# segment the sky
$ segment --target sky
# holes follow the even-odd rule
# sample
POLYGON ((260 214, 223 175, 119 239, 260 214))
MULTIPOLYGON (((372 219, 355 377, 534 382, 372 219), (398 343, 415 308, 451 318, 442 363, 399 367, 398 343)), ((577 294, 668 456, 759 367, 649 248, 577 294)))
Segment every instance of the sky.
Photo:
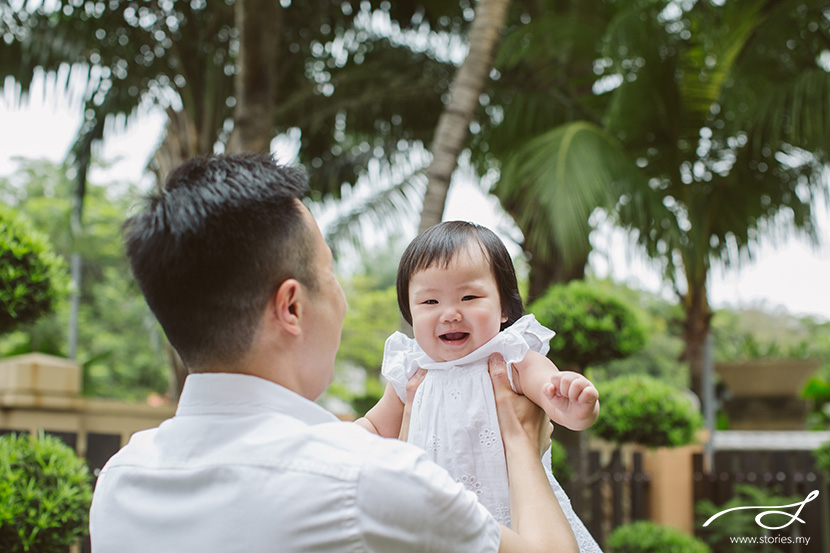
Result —
MULTIPOLYGON (((771 311, 785 310, 795 315, 810 316, 830 322, 830 207, 819 204, 816 211, 822 244, 813 247, 804 239, 792 237, 775 245, 765 241, 760 244, 752 261, 728 268, 714 267, 710 281, 710 301, 714 307, 761 308, 771 311)), ((18 103, 7 88, 0 97, 0 176, 10 176, 16 168, 15 157, 60 161, 65 157, 81 119, 81 110, 65 101, 55 100, 55 94, 41 83, 35 85, 26 101, 18 103)), ((90 175, 90 181, 101 183, 114 180, 141 182, 143 169, 157 144, 164 122, 164 114, 150 108, 141 111, 123 131, 107 133, 99 158, 111 165, 105 172, 98 170, 90 175)), ((636 288, 663 293, 667 298, 673 295, 661 280, 656 266, 632 245, 626 233, 602 222, 590 238, 595 249, 589 261, 591 273, 600 278, 608 277, 636 288)), ((512 253, 518 253, 521 234, 493 197, 487 195, 467 177, 462 174, 454 178, 444 218, 470 220, 494 229, 507 244, 512 253)), ((291 148, 276 140, 274 146, 282 162, 290 162, 291 148)))

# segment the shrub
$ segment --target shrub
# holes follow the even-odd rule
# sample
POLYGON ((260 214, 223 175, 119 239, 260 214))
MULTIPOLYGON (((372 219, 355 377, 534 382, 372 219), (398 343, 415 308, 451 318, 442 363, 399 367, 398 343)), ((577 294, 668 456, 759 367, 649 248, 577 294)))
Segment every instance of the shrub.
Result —
POLYGON ((572 481, 575 476, 574 470, 568 460, 566 448, 556 440, 552 440, 551 445, 551 471, 561 485, 572 481))
POLYGON ((830 440, 829 442, 824 443, 815 450, 813 452, 817 467, 824 472, 826 478, 830 479, 830 440))
POLYGON ((591 364, 625 357, 643 349, 646 341, 646 330, 640 313, 620 298, 583 281, 573 281, 565 285, 554 285, 528 307, 528 311, 534 314, 540 323, 553 329, 558 333, 550 342, 552 358, 557 361, 577 365, 583 369, 591 364))
POLYGON ((695 431, 702 427, 703 423, 700 414, 690 400, 680 390, 645 375, 629 375, 615 378, 598 384, 602 407, 599 417, 592 429, 598 436, 615 443, 636 443, 649 447, 673 447, 688 444, 694 439, 695 431))
POLYGON ((74 452, 57 438, 42 434, 36 436, 9 434, 0 437, 0 550, 5 553, 62 551, 79 538, 87 533, 88 517, 92 494, 89 471, 84 461, 78 458, 74 452))
POLYGON ((617 527, 609 536, 607 542, 608 547, 612 553, 707 553, 711 551, 704 542, 675 528, 661 525, 648 521, 639 521, 617 527))
POLYGON ((50 310, 55 300, 65 291, 67 279, 63 263, 54 253, 45 237, 35 232, 24 218, 17 214, 9 207, 0 205, 0 334, 8 332, 20 323, 33 321, 50 310))

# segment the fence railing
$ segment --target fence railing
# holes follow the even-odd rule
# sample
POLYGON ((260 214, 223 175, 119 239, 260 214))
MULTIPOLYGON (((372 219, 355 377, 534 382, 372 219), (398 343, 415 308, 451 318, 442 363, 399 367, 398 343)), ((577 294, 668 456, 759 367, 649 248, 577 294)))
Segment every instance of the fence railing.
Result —
MULTIPOLYGON (((578 475, 570 483, 563 483, 563 487, 570 497, 575 510, 599 544, 603 546, 609 534, 617 526, 646 518, 648 511, 648 488, 650 484, 650 477, 643 469, 643 457, 641 452, 616 450, 612 452, 590 451, 587 456, 588 474, 578 475)), ((576 452, 568 451, 572 466, 577 466, 576 452)))
MULTIPOLYGON (((740 485, 749 485, 766 490, 780 496, 794 496, 802 500, 815 490, 819 490, 819 496, 803 508, 797 517, 804 522, 796 522, 777 533, 789 535, 794 531, 810 538, 807 543, 785 545, 779 550, 797 553, 830 553, 830 507, 828 482, 815 465, 815 461, 810 451, 798 450, 783 451, 779 450, 719 451, 714 452, 711 469, 704 468, 704 455, 697 454, 693 456, 694 501, 709 500, 719 507, 737 495, 740 485)), ((793 515, 795 508, 785 510, 793 515)))

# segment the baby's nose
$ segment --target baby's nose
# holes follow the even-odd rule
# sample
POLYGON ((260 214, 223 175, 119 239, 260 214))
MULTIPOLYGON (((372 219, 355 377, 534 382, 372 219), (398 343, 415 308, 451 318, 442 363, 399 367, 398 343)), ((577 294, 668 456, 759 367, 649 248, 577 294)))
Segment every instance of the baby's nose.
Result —
POLYGON ((443 319, 444 322, 457 322, 461 320, 462 316, 459 309, 455 306, 449 306, 444 310, 443 319))

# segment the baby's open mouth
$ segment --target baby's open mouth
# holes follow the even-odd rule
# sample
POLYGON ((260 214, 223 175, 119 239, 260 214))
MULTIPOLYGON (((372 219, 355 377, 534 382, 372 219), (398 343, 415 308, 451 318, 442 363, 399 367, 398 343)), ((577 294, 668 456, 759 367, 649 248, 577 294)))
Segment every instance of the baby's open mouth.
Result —
POLYGON ((465 339, 469 336, 469 333, 463 332, 450 332, 452 333, 447 333, 440 336, 440 339, 445 342, 451 343, 463 341, 465 339))

